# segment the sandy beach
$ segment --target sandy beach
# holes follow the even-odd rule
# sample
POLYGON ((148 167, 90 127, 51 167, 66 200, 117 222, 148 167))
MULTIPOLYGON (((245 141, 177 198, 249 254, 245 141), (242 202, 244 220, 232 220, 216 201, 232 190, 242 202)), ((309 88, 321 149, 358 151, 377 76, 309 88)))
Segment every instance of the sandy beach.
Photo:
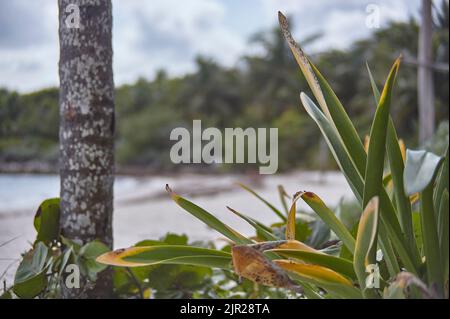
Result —
MULTIPOLYGON (((352 200, 352 194, 343 176, 338 172, 304 172, 298 171, 285 174, 258 176, 258 178, 241 175, 182 175, 177 177, 155 176, 157 177, 128 178, 115 192, 114 231, 114 244, 116 248, 127 247, 143 239, 157 239, 169 232, 188 235, 191 240, 217 240, 221 235, 212 230, 176 205, 169 197, 164 189, 168 183, 173 190, 191 200, 243 234, 249 235, 253 233, 252 227, 225 209, 229 206, 243 213, 267 223, 278 221, 278 217, 257 199, 237 186, 236 182, 242 182, 253 186, 255 190, 268 200, 280 207, 276 185, 283 185, 289 195, 301 190, 314 191, 331 206, 337 204, 341 198, 352 200)), ((30 207, 23 203, 17 208, 0 209, 0 276, 6 271, 7 284, 10 284, 21 253, 29 248, 35 236, 32 220, 37 207, 30 203, 30 207)))

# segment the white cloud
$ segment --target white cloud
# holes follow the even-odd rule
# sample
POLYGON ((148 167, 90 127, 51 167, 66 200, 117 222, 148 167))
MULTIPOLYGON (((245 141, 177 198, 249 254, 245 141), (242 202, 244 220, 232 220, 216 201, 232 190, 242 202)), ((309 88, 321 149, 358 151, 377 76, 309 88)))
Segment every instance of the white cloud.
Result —
POLYGON ((114 1, 114 13, 115 23, 114 32, 115 68, 116 80, 118 84, 131 81, 139 75, 150 77, 159 68, 163 68, 172 74, 181 74, 192 70, 194 57, 199 54, 208 55, 227 65, 233 64, 242 51, 245 41, 238 35, 233 33, 225 27, 225 13, 223 5, 219 1, 203 0, 190 0, 186 1, 168 0, 154 0, 150 2, 135 1, 114 1))
MULTIPOLYGON (((294 36, 299 39, 318 33, 322 33, 322 37, 312 48, 312 50, 323 50, 331 47, 336 48, 344 48, 356 40, 368 36, 373 30, 366 27, 366 18, 368 14, 366 11, 367 5, 374 5, 378 7, 380 14, 380 26, 383 27, 390 21, 403 21, 416 14, 419 7, 419 0, 394 1, 390 0, 337 0, 333 1, 327 0, 317 0, 313 1, 305 0, 264 0, 264 6, 268 13, 275 12, 279 10, 285 14, 292 17, 294 24, 294 36)), ((271 15, 272 23, 276 23, 276 18, 271 15)))
MULTIPOLYGON (((261 0, 242 5, 240 1, 218 0, 153 0, 149 1, 137 0, 113 0, 114 29, 113 34, 114 58, 114 72, 116 84, 130 83, 140 76, 152 77, 158 69, 164 69, 173 75, 183 74, 195 68, 194 57, 200 54, 209 56, 221 63, 229 66, 234 64, 238 57, 252 49, 247 44, 247 37, 251 30, 260 31, 276 25, 277 11, 281 10, 287 14, 292 15, 295 23, 294 35, 298 40, 321 31, 324 35, 313 49, 324 49, 330 47, 344 47, 356 39, 366 36, 370 31, 365 27, 366 5, 370 3, 379 5, 382 25, 389 20, 405 20, 410 15, 417 12, 420 0, 391 1, 387 0, 370 1, 362 0, 261 0), (239 12, 242 23, 230 23, 235 17, 232 12, 239 12), (259 3, 258 10, 252 10, 259 3), (243 14, 240 10, 247 10, 243 14)), ((58 49, 57 0, 0 0, 0 86, 4 86, 22 91, 29 91, 58 84, 58 49)))

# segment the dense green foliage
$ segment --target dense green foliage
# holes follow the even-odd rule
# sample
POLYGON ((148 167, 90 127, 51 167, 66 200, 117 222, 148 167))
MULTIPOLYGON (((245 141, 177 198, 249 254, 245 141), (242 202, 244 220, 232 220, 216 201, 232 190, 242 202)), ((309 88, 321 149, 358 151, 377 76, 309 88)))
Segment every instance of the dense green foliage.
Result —
MULTIPOLYGON (((170 168, 169 151, 174 142, 168 139, 172 128, 179 126, 191 127, 193 119, 202 119, 202 126, 229 127, 279 127, 279 158, 281 170, 301 165, 317 169, 316 154, 320 146, 316 138, 318 131, 299 104, 298 96, 300 89, 307 87, 278 29, 268 33, 256 35, 252 40, 263 47, 262 54, 242 57, 235 68, 225 68, 205 57, 197 58, 197 72, 176 78, 168 77, 163 70, 152 80, 140 79, 136 83, 117 87, 116 94, 117 159, 120 166, 138 166, 155 169, 170 168)), ((375 32, 370 38, 356 42, 346 50, 334 50, 316 54, 311 58, 320 69, 325 70, 325 76, 331 84, 357 126, 361 138, 368 134, 371 120, 375 110, 373 98, 365 93, 371 89, 364 63, 369 62, 374 71, 374 79, 382 82, 386 67, 400 52, 407 58, 417 56, 418 24, 412 20, 406 23, 392 23, 388 26, 375 32)), ((0 89, 0 162, 25 161, 57 161, 58 122, 58 90, 53 88, 26 95, 0 89)), ((409 145, 415 145, 418 126, 417 120, 416 65, 405 63, 398 80, 398 88, 391 111, 399 137, 405 139, 409 145)), ((434 52, 437 62, 448 63, 448 9, 436 21, 434 44, 434 52)), ((448 73, 435 72, 437 123, 448 117, 448 73)))

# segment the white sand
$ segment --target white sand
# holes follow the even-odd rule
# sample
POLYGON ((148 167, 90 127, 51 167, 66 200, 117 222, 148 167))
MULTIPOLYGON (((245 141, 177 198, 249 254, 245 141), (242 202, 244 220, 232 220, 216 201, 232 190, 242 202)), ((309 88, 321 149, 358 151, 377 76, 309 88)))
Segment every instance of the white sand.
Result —
MULTIPOLYGON (((248 176, 231 175, 217 176, 193 175, 183 175, 177 178, 160 176, 133 180, 115 194, 114 229, 114 240, 116 248, 127 247, 143 239, 157 239, 169 232, 187 234, 191 240, 215 240, 221 236, 172 202, 163 189, 168 182, 174 191, 188 198, 243 234, 248 235, 253 234, 252 227, 228 211, 225 206, 230 206, 240 212, 266 223, 279 221, 278 217, 257 199, 234 184, 238 181, 249 182, 248 176)), ((351 191, 342 175, 337 172, 318 173, 314 172, 294 172, 287 174, 260 176, 260 186, 254 190, 281 209, 278 197, 277 185, 282 184, 290 195, 301 190, 313 191, 331 206, 335 205, 343 197, 347 199, 352 199, 351 191)), ((35 236, 35 232, 32 223, 35 207, 18 211, 0 212, 0 245, 15 237, 19 237, 0 248, 0 276, 9 265, 19 258, 21 253, 28 249, 35 236)), ((9 269, 6 276, 7 282, 11 283, 18 262, 15 262, 9 269)))

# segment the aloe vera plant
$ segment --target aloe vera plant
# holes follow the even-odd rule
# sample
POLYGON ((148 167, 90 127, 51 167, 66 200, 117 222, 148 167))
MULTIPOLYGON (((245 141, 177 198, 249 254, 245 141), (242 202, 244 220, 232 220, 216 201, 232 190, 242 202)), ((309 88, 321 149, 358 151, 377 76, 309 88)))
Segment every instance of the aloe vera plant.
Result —
POLYGON ((374 98, 377 105, 366 147, 361 140, 351 120, 327 81, 291 36, 285 17, 280 12, 279 17, 281 29, 294 56, 318 104, 304 93, 300 95, 301 104, 320 129, 339 167, 346 179, 361 209, 360 221, 351 229, 344 224, 319 196, 309 191, 296 193, 289 208, 284 189, 278 188, 283 209, 279 209, 246 186, 241 186, 264 203, 279 217, 285 231, 280 232, 234 209, 229 210, 256 229, 257 238, 247 238, 218 219, 212 214, 167 188, 172 199, 182 208, 229 239, 233 244, 232 252, 183 246, 170 247, 164 246, 136 247, 104 254, 96 260, 101 263, 118 266, 137 267, 145 265, 178 263, 226 269, 262 285, 286 288, 301 293, 308 298, 448 298, 449 259, 448 248, 449 241, 448 194, 448 149, 444 158, 428 152, 408 150, 404 156, 403 143, 398 139, 394 123, 390 117, 391 99, 400 65, 400 58, 395 61, 380 93, 369 70, 369 79, 372 85, 374 98), (343 245, 333 247, 313 247, 300 240, 297 213, 297 204, 300 200, 308 206, 343 245))

